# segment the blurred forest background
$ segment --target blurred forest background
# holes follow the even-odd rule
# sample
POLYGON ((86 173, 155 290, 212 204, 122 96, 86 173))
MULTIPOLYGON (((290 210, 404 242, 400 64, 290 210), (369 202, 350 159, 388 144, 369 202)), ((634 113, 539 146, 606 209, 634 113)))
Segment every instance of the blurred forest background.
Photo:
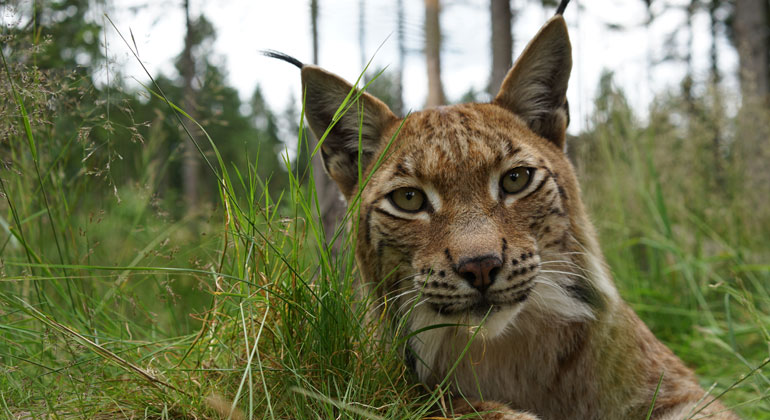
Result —
MULTIPOLYGON (((364 319, 361 305, 352 305, 353 244, 339 223, 346 215, 342 201, 311 153, 316 141, 304 129, 299 98, 277 110, 257 87, 247 101, 231 83, 221 61, 212 59, 216 27, 185 0, 167 4, 185 15, 183 45, 174 62, 176 73, 127 75, 111 59, 104 40, 119 30, 125 44, 110 46, 136 54, 135 35, 100 12, 118 7, 107 0, 9 1, 0 3, 0 321, 0 413, 11 418, 421 418, 446 390, 419 390, 393 350, 381 346, 364 319)), ((746 418, 770 419, 770 206, 770 6, 768 0, 624 0, 645 5, 647 25, 672 14, 683 17, 667 31, 664 51, 645 65, 677 65, 685 76, 657 92, 647 109, 633 108, 611 72, 602 73, 589 115, 570 136, 568 151, 579 173, 585 199, 621 292, 658 336, 699 373, 703 385, 746 418), (707 69, 696 68, 694 20, 709 21, 707 69), (739 65, 726 69, 720 54, 736 54, 739 65)), ((528 39, 513 39, 518 14, 535 8, 549 15, 557 3, 551 0, 423 1, 418 48, 407 44, 403 0, 393 0, 388 19, 399 54, 387 70, 370 68, 361 75, 369 90, 401 115, 409 110, 404 101, 404 59, 420 57, 428 79, 424 106, 489 99, 511 65, 515 41, 519 50, 528 39), (488 49, 491 59, 486 92, 470 88, 460 97, 448 97, 442 85, 442 8, 479 7, 488 7, 488 49)), ((316 63, 319 49, 319 33, 336 29, 318 25, 327 0, 308 0, 296 12, 310 15, 309 43, 316 63)), ((365 49, 367 1, 346 2, 359 17, 358 30, 362 71, 372 51, 365 49)), ((631 30, 608 22, 608 34, 631 30)), ((577 14, 582 2, 574 0, 565 14, 577 14)))

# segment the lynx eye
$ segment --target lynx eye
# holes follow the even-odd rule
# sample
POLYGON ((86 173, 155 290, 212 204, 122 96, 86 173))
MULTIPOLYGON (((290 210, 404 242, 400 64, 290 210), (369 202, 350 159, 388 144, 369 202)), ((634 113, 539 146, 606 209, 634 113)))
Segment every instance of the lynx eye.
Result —
POLYGON ((518 167, 509 171, 501 178, 500 183, 502 190, 509 194, 514 194, 520 192, 528 186, 531 180, 534 171, 532 168, 522 167, 518 167))
POLYGON ((417 212, 421 210, 425 207, 426 200, 425 195, 421 190, 409 187, 403 187, 395 190, 389 194, 390 201, 399 209, 408 212, 417 212))

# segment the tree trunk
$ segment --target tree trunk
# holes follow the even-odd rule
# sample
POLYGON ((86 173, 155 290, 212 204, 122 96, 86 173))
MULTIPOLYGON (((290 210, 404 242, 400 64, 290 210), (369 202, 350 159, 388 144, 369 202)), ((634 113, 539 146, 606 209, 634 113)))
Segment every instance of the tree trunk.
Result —
POLYGON ((688 36, 686 55, 685 57, 686 63, 686 75, 682 82, 682 87, 684 98, 691 116, 695 115, 695 100, 693 96, 693 87, 694 81, 693 77, 694 73, 693 62, 693 47, 694 39, 693 18, 697 4, 695 0, 691 0, 686 10, 686 24, 688 36))
POLYGON ((735 0, 733 25, 736 47, 738 51, 740 61, 742 90, 744 95, 756 95, 761 100, 766 102, 770 93, 770 75, 768 55, 768 36, 770 32, 768 21, 767 0, 735 0))
MULTIPOLYGON (((339 252, 340 246, 340 241, 330 242, 345 213, 346 207, 338 187, 328 176, 325 172, 320 154, 319 152, 312 158, 313 176, 320 208, 321 221, 328 245, 332 246, 332 254, 335 255, 339 252)), ((311 23, 313 40, 313 50, 314 64, 318 64, 319 49, 318 44, 318 0, 311 0, 311 23)), ((312 132, 307 131, 309 144, 309 151, 314 150, 318 142, 312 132)))
POLYGON ((427 65, 428 85, 428 95, 426 107, 432 107, 444 105, 446 101, 441 81, 441 63, 440 59, 441 37, 439 18, 440 10, 439 0, 425 0, 425 52, 427 65))
POLYGON ((311 0, 310 4, 311 12, 311 29, 312 33, 313 53, 313 63, 318 64, 319 60, 318 53, 319 49, 318 44, 318 0, 311 0))
POLYGON ((720 25, 720 21, 717 15, 717 12, 720 6, 721 0, 711 0, 708 7, 710 22, 710 35, 711 39, 710 50, 710 81, 716 88, 721 82, 721 75, 719 70, 718 55, 718 25, 720 25))
POLYGON ((709 80, 710 88, 713 92, 713 101, 714 101, 712 113, 715 117, 711 119, 713 126, 712 148, 714 163, 714 171, 715 181, 720 190, 723 190, 724 184, 724 180, 723 157, 721 152, 722 142, 722 116, 724 112, 722 104, 720 88, 721 76, 718 65, 718 51, 717 44, 718 40, 717 25, 719 25, 719 20, 717 17, 717 10, 720 4, 719 0, 711 0, 708 7, 710 22, 710 34, 711 38, 710 53, 710 75, 709 80))
POLYGON ((406 52, 404 22, 404 15, 403 0, 397 0, 397 33, 398 55, 395 83, 395 94, 393 112, 398 116, 403 116, 404 111, 403 96, 403 76, 406 52))
POLYGON ((512 14, 509 0, 491 0, 490 3, 491 28, 492 66, 490 79, 488 87, 489 94, 493 96, 497 94, 504 78, 512 65, 512 51, 513 47, 512 26, 512 14))
MULTIPOLYGON (((199 191, 200 187, 199 176, 200 169, 198 152, 191 138, 187 138, 183 149, 182 172, 183 194, 187 213, 197 212, 199 204, 199 191)), ((184 48, 181 60, 183 71, 183 105, 186 112, 195 119, 195 94, 193 86, 193 81, 195 73, 195 63, 192 56, 192 50, 194 38, 194 29, 190 19, 189 6, 189 0, 185 0, 184 4, 186 23, 186 32, 184 48)), ((196 136, 197 130, 193 124, 186 123, 191 136, 196 136)))

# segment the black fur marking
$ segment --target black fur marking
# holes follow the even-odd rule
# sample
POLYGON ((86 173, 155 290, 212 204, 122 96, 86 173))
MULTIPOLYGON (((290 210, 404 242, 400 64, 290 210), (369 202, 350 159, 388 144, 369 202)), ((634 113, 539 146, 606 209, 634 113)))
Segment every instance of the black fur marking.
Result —
POLYGON ((593 287, 583 282, 579 282, 571 285, 565 286, 565 288, 573 298, 594 308, 598 308, 602 306, 603 302, 601 297, 593 287))
POLYGON ((516 259, 512 259, 512 265, 518 265, 519 261, 516 259))
POLYGON ((561 198, 566 201, 567 199, 566 191, 562 186, 557 183, 557 186, 558 192, 561 198))
POLYGON ((546 206, 546 207, 551 208, 555 207, 556 206, 556 202, 557 200, 556 196, 551 197, 551 198, 546 206))
POLYGON ((562 209, 558 207, 553 207, 555 208, 551 208, 548 214, 551 215, 557 215, 561 217, 567 216, 566 215, 562 209))
POLYGON ((561 1, 556 10, 555 15, 563 15, 564 12, 569 2, 569 0, 561 0, 561 1))
POLYGON ((408 176, 410 175, 404 166, 400 163, 398 163, 396 167, 395 175, 404 176, 408 176))
POLYGON ((457 290, 457 286, 453 284, 442 282, 435 281, 431 281, 428 285, 428 286, 439 289, 453 290, 457 290))
MULTIPOLYGON (((375 250, 378 257, 378 261, 383 259, 384 249, 384 245, 385 245, 384 241, 380 240, 381 241, 378 241, 375 247, 375 250)), ((381 277, 381 272, 380 274, 378 269, 378 278, 381 277)))
POLYGON ((446 295, 437 293, 433 293, 424 291, 423 296, 433 299, 462 299, 471 298, 477 296, 477 295, 473 293, 469 294, 456 295, 454 294, 450 295, 446 295))
POLYGON ((388 217, 396 220, 409 222, 413 220, 412 219, 404 218, 390 213, 382 209, 375 207, 374 210, 378 213, 388 217))
POLYGON ((380 243, 383 243, 389 246, 398 246, 398 244, 396 240, 395 240, 389 235, 381 229, 378 226, 376 229, 377 233, 381 236, 380 243))
POLYGON ((523 291, 515 298, 513 303, 521 303, 527 300, 529 296, 532 289, 533 288, 530 288, 523 291))
POLYGON ((548 243, 543 246, 547 248, 552 246, 559 245, 563 247, 566 243, 568 233, 565 231, 559 238, 548 243))
POLYGON ((545 244, 544 248, 549 248, 558 245, 562 245, 563 243, 564 242, 560 239, 558 239, 545 244))
MULTIPOLYGON (((506 300, 499 302, 501 304, 515 304, 523 302, 528 298, 530 294, 534 287, 534 285, 529 285, 531 286, 526 287, 515 292, 513 296, 508 297, 506 300)), ((524 286, 523 282, 520 286, 524 286)))
POLYGON ((495 292, 497 293, 505 293, 517 290, 522 288, 528 285, 534 280, 536 276, 532 276, 524 280, 506 288, 498 291, 495 292))
POLYGON ((529 195, 533 195, 539 191, 550 177, 553 175, 548 171, 549 172, 548 176, 546 176, 542 179, 540 183, 529 195))
POLYGON ((371 206, 367 208, 365 215, 364 221, 364 225, 366 229, 365 235, 365 239, 367 243, 371 244, 371 226, 370 222, 371 220, 370 218, 373 207, 372 208, 371 206))
POLYGON ((454 265, 453 259, 450 252, 448 248, 445 248, 445 255, 447 256, 448 260, 453 267, 454 265))
POLYGON ((304 67, 304 64, 295 58, 281 52, 273 50, 262 50, 261 53, 265 56, 281 60, 289 63, 301 69, 304 67))
POLYGON ((442 271, 438 271, 440 272, 438 273, 440 277, 443 277, 441 278, 445 277, 446 274, 444 270, 440 270, 442 271))

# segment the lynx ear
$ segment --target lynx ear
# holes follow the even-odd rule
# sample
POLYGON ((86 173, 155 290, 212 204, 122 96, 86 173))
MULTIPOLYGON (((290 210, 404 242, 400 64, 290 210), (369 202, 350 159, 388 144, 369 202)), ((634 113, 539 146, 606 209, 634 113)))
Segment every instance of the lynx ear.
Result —
POLYGON ((527 46, 505 78, 499 92, 492 102, 513 112, 525 120, 532 131, 562 148, 564 147, 566 130, 569 120, 566 92, 572 64, 571 47, 565 21, 562 16, 558 15, 550 19, 527 46))
POLYGON ((361 135, 361 168, 367 167, 381 147, 385 130, 398 119, 383 102, 366 93, 361 94, 356 104, 354 100, 358 92, 346 81, 316 66, 304 65, 301 72, 303 88, 305 92, 306 116, 313 133, 320 139, 329 130, 328 134, 324 140, 321 149, 324 165, 327 172, 335 181, 346 198, 350 198, 358 181, 359 131, 361 135), (347 112, 337 114, 338 109, 348 97, 347 112))

